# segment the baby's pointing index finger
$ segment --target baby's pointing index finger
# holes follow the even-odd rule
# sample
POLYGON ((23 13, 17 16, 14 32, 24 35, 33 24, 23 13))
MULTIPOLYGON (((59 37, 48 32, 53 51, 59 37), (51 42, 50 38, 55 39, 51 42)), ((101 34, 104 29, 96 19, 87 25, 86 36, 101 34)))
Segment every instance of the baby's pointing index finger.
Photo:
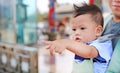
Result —
POLYGON ((51 41, 42 40, 41 42, 47 45, 50 45, 51 43, 51 41))

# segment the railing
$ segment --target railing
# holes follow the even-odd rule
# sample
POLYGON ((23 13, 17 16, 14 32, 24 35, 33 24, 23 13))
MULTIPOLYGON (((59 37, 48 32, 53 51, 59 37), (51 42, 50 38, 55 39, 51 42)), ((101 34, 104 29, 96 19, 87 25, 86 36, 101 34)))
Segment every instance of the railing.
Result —
POLYGON ((0 43, 0 73, 38 73, 38 52, 37 48, 29 47, 21 45, 11 44, 4 43, 0 43))

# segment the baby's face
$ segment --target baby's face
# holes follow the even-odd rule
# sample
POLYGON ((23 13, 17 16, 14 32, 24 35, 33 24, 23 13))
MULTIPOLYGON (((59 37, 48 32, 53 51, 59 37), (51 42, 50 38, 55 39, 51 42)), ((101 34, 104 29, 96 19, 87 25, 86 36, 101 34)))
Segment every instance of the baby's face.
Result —
POLYGON ((102 26, 99 25, 95 23, 92 19, 90 14, 83 14, 85 15, 81 15, 76 17, 72 19, 71 30, 72 28, 71 36, 73 40, 80 42, 86 43, 94 40, 99 36, 101 35, 102 30, 102 26))

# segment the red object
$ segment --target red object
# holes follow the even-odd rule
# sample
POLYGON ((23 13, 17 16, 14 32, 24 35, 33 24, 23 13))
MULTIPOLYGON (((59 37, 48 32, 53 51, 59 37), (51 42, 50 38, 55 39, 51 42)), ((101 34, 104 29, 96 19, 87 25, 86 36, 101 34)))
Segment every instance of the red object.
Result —
POLYGON ((92 5, 90 4, 94 4, 94 0, 89 0, 89 4, 92 5))
POLYGON ((55 18, 54 5, 54 0, 49 0, 49 9, 48 18, 49 26, 52 27, 54 26, 55 22, 55 18))

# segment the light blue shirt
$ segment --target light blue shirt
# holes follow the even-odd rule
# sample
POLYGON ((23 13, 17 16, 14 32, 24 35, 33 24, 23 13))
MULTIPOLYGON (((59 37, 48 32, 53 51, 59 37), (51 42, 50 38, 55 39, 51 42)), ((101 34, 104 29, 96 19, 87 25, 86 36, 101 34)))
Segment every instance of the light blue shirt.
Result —
MULTIPOLYGON (((105 73, 106 70, 109 64, 112 54, 113 51, 112 46, 112 41, 110 40, 104 42, 100 42, 97 40, 90 42, 87 44, 93 46, 98 50, 98 54, 100 54, 95 58, 93 58, 94 69, 94 73, 105 73)), ((75 59, 76 63, 81 63, 85 58, 75 55, 75 59)))
POLYGON ((94 63, 94 73, 105 73, 106 70, 109 64, 112 54, 113 51, 112 46, 112 41, 111 40, 107 41, 101 43, 96 40, 94 41, 92 41, 89 45, 96 47, 96 49, 97 49, 99 54, 98 57, 97 57, 93 59, 94 63))

